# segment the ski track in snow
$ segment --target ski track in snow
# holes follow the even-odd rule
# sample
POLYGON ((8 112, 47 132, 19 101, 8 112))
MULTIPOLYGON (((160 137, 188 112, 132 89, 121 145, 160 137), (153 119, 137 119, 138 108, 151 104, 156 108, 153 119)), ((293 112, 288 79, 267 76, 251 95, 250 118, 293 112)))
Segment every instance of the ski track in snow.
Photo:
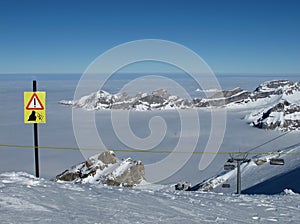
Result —
POLYGON ((258 223, 299 223, 300 217, 299 194, 294 194, 288 190, 286 194, 276 195, 241 195, 209 193, 176 191, 170 186, 162 186, 148 185, 134 189, 130 188, 110 187, 98 185, 79 185, 67 183, 57 183, 37 178, 24 172, 0 173, 0 223, 115 223, 258 223))

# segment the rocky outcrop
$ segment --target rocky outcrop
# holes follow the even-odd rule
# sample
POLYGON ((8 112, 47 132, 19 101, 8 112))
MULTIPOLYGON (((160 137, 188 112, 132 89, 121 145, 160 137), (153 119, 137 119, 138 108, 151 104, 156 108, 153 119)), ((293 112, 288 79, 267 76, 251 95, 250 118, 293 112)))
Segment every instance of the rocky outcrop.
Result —
POLYGON ((132 106, 132 109, 141 110, 152 110, 177 109, 184 109, 191 108, 193 107, 192 103, 188 100, 183 99, 177 96, 170 95, 165 89, 154 90, 151 94, 143 93, 141 93, 136 96, 132 106))
POLYGON ((236 104, 240 103, 249 97, 251 93, 242 89, 238 87, 232 90, 227 90, 219 92, 210 97, 205 99, 201 99, 197 98, 193 101, 196 107, 222 107, 232 103, 236 103, 236 104))
POLYGON ((136 185, 140 183, 144 176, 145 175, 144 166, 141 162, 135 162, 135 164, 126 170, 120 175, 115 176, 114 173, 109 175, 104 183, 108 185, 120 186, 124 186, 131 187, 136 185))
POLYGON ((245 117, 252 126, 263 129, 268 129, 285 131, 296 130, 300 130, 300 83, 298 82, 295 83, 291 81, 285 80, 275 80, 273 81, 266 82, 257 87, 253 94, 256 96, 256 99, 261 99, 265 101, 269 98, 269 103, 260 109, 259 110, 255 110, 245 117))
POLYGON ((287 80, 272 80, 261 84, 252 92, 247 91, 240 88, 236 88, 232 90, 222 91, 217 93, 211 97, 204 99, 194 99, 195 106, 200 107, 218 107, 222 106, 233 107, 258 107, 267 106, 270 104, 278 103, 280 99, 291 100, 293 101, 294 96, 300 93, 300 83, 298 82, 295 83, 291 81, 287 80))
POLYGON ((258 112, 251 113, 248 119, 251 123, 250 124, 258 128, 265 129, 275 129, 284 131, 295 130, 300 130, 300 106, 298 105, 292 104, 287 101, 283 101, 267 109, 264 109, 258 112))
POLYGON ((54 179, 54 181, 69 181, 75 183, 97 183, 116 186, 122 186, 131 187, 140 184, 144 179, 145 172, 143 164, 139 161, 134 161, 130 158, 123 160, 119 160, 112 151, 108 151, 101 154, 93 156, 88 159, 84 162, 64 171, 64 172, 58 175, 54 179))

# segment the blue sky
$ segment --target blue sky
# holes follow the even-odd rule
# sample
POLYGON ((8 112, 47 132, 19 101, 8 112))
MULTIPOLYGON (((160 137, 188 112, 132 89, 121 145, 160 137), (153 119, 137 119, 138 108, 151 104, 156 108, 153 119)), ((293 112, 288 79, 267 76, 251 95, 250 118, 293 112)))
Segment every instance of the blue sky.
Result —
POLYGON ((182 44, 193 50, 203 58, 215 72, 236 73, 300 73, 300 1, 294 0, 271 0, 251 1, 241 0, 237 1, 227 0, 193 1, 189 0, 175 1, 152 0, 146 1, 141 0, 131 1, 92 1, 60 0, 44 1, 0 0, 0 73, 82 73, 95 58, 109 49, 125 42, 140 39, 151 38, 169 40, 182 44))

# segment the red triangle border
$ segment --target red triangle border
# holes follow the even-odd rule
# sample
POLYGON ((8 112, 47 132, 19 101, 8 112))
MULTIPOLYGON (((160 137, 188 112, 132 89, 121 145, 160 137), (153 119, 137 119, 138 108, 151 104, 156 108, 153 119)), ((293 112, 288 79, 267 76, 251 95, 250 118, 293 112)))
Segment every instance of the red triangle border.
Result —
POLYGON ((26 107, 26 110, 44 110, 44 107, 39 98, 37 94, 36 95, 35 91, 28 103, 26 107), (34 109, 30 108, 29 107, 29 106, 31 103, 34 97, 36 97, 36 98, 41 106, 43 108, 32 108, 34 109))

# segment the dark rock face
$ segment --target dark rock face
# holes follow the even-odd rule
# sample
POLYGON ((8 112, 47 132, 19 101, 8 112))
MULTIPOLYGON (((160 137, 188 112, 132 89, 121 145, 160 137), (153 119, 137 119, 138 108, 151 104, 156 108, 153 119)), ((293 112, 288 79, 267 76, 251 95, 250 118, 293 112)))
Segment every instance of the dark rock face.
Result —
POLYGON ((292 86, 294 83, 294 82, 287 80, 270 80, 272 81, 268 81, 258 86, 255 90, 255 92, 262 92, 269 89, 269 90, 273 91, 279 88, 280 87, 288 86, 292 86))
POLYGON ((227 98, 232 97, 232 96, 240 93, 244 91, 243 89, 242 91, 242 89, 238 87, 239 88, 236 88, 232 90, 227 90, 219 92, 208 98, 211 98, 209 99, 222 98, 227 98))
POLYGON ((105 164, 115 164, 116 162, 116 158, 115 154, 107 151, 108 152, 104 152, 102 153, 98 156, 98 160, 102 161, 105 164))
POLYGON ((108 185, 119 186, 133 187, 134 186, 141 182, 141 177, 144 177, 145 173, 144 170, 144 166, 142 163, 138 163, 138 162, 133 166, 132 166, 121 175, 114 178, 108 177, 105 181, 104 183, 108 185))
POLYGON ((206 99, 201 99, 197 98, 193 101, 196 107, 220 107, 228 105, 230 103, 239 103, 239 101, 241 101, 249 97, 250 93, 240 88, 236 88, 232 90, 227 90, 219 92, 210 97, 206 99))
POLYGON ((80 177, 79 173, 71 173, 67 171, 69 170, 65 170, 64 172, 58 175, 55 179, 55 180, 68 181, 73 181, 78 178, 80 177))
POLYGON ((144 165, 139 161, 134 161, 129 158, 125 160, 121 161, 117 159, 114 153, 111 151, 109 152, 103 152, 102 154, 91 157, 86 161, 63 172, 55 177, 54 181, 69 181, 75 183, 98 183, 116 186, 122 186, 131 187, 140 184, 144 179, 145 174, 144 165))

